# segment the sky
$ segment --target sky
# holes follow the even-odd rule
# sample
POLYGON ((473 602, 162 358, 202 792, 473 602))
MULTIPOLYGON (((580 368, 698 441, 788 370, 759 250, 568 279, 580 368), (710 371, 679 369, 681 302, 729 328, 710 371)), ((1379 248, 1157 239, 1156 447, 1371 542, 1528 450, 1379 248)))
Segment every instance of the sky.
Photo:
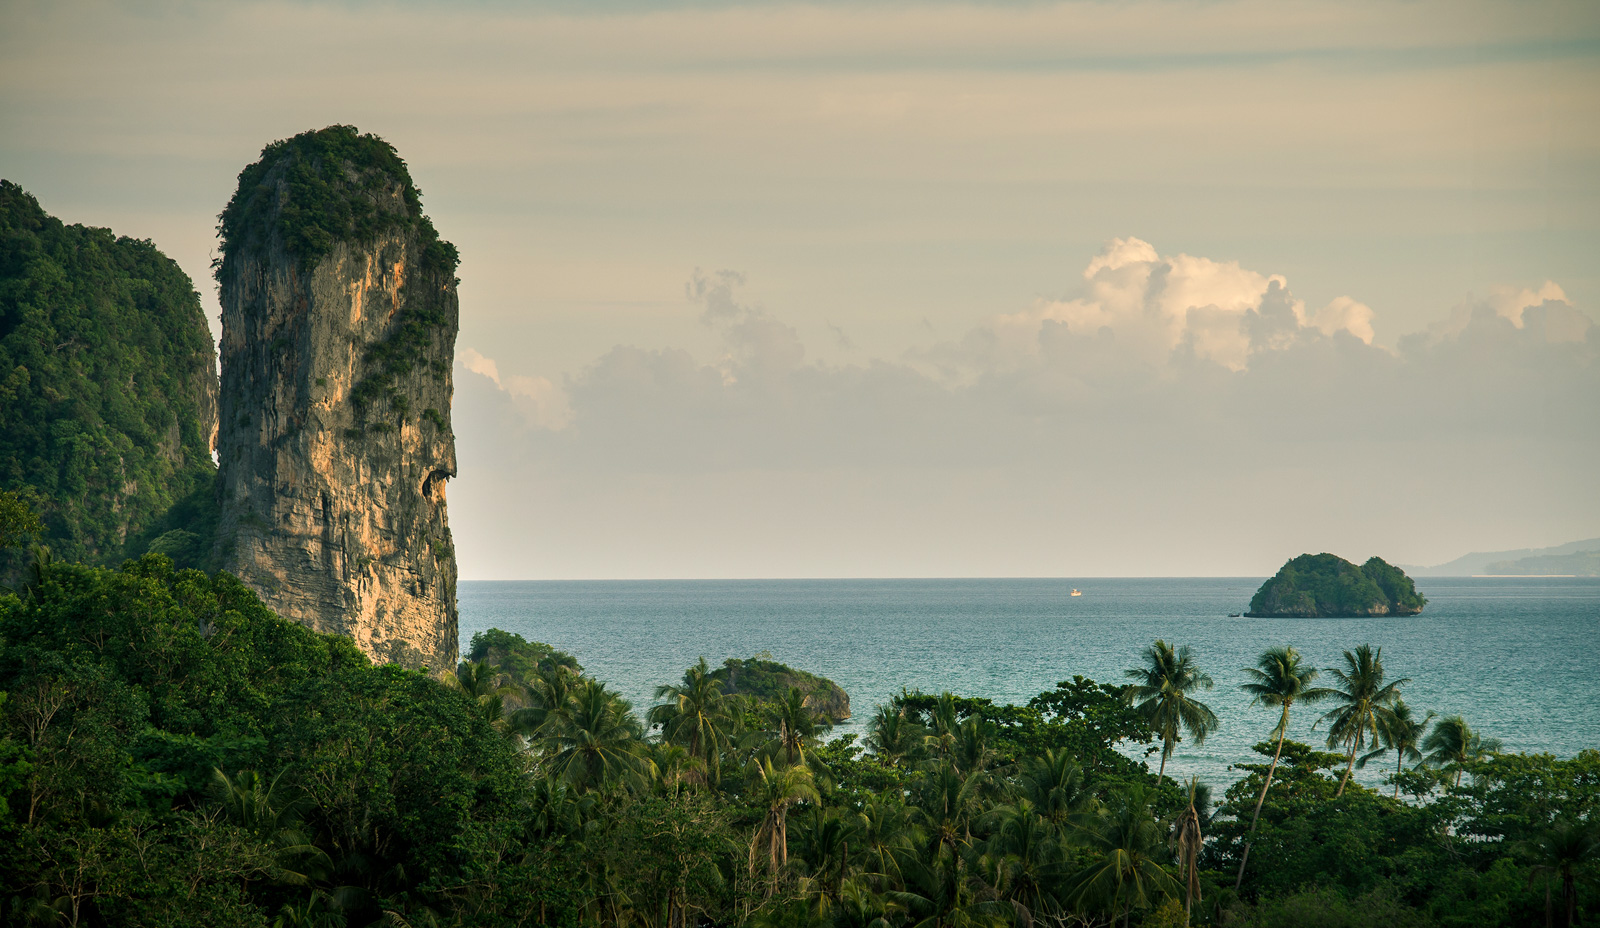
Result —
POLYGON ((1266 575, 1302 551, 1434 565, 1473 550, 1539 547, 1600 535, 1600 5, 1569 0, 1408 2, 726 3, 7 2, 0 6, 0 171, 61 218, 152 240, 191 274, 214 321, 214 224, 241 171, 270 141, 339 122, 382 135, 406 158, 436 227, 462 252, 455 416, 460 470, 448 502, 463 579, 710 577, 1266 575))

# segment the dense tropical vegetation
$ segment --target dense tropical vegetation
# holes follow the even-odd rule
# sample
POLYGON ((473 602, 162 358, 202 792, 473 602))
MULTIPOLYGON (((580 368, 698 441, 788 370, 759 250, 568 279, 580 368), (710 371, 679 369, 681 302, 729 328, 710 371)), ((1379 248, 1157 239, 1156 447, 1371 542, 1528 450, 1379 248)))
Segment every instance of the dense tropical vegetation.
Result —
POLYGON ((1253 597, 1246 615, 1265 617, 1354 617, 1381 615, 1415 615, 1423 609, 1427 600, 1416 591, 1413 580, 1398 568, 1375 556, 1358 566, 1335 555, 1324 553, 1315 555, 1304 554, 1285 563, 1276 575, 1265 582, 1253 597))
POLYGON ((1205 677, 1196 654, 1158 641, 1118 687, 1077 677, 1019 707, 951 694, 904 693, 874 711, 864 737, 826 738, 830 725, 798 689, 766 699, 728 694, 704 660, 658 690, 653 707, 633 707, 562 652, 499 630, 476 636, 462 665, 442 679, 370 663, 349 643, 277 618, 231 576, 179 569, 152 554, 116 570, 45 561, 0 607, 0 922, 23 925, 749 925, 881 928, 1055 925, 1519 925, 1576 923, 1595 910, 1600 751, 1570 759, 1507 753, 1456 717, 1437 724, 1406 707, 1380 652, 1359 645, 1320 673, 1291 648, 1272 648, 1244 675, 1246 692, 1273 713, 1258 720, 1264 739, 1224 795, 1152 772, 1147 760, 1220 724, 1193 696, 1205 677), (1291 708, 1324 702, 1330 752, 1286 738, 1291 708), (1369 760, 1383 765, 1393 789, 1370 790, 1349 773, 1369 760))
MULTIPOLYGON (((183 563, 203 567, 212 547, 206 519, 215 519, 211 498, 214 469, 210 455, 216 396, 214 351, 198 296, 188 276, 149 241, 115 236, 110 230, 61 223, 15 183, 0 180, 0 489, 27 503, 44 522, 31 538, 70 560, 113 565, 155 547, 183 563)), ((13 582, 26 571, 28 555, 20 548, 0 549, 0 583, 13 582)))
POLYGON ((799 690, 808 704, 816 713, 835 723, 841 722, 851 717, 849 697, 844 690, 832 681, 772 660, 768 652, 748 659, 726 659, 722 666, 710 673, 711 678, 720 681, 722 690, 726 695, 745 695, 760 701, 772 701, 785 699, 791 689, 799 690))

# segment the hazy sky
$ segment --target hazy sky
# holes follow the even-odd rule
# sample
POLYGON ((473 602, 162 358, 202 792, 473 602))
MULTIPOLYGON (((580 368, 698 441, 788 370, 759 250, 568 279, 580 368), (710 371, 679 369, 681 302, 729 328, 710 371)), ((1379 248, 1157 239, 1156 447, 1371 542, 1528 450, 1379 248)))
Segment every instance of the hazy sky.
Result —
POLYGON ((654 4, 158 2, 117 4, 9 0, 0 6, 0 175, 24 185, 54 215, 150 239, 189 270, 214 317, 213 225, 241 170, 269 141, 338 122, 383 135, 406 157, 436 225, 463 253, 456 414, 461 469, 449 497, 463 578, 1266 574, 1302 550, 1434 564, 1471 550, 1542 546, 1600 534, 1600 5, 1589 2, 1291 2, 654 4))

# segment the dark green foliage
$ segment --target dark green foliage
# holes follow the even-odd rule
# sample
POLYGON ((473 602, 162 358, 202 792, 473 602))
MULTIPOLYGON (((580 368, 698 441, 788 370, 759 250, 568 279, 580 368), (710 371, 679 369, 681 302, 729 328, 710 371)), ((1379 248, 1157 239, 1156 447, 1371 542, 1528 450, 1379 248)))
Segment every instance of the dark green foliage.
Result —
MULTIPOLYGON (((1346 758, 1287 741, 1256 832, 1245 882, 1245 896, 1257 906, 1236 905, 1229 923, 1245 925, 1324 924, 1328 925, 1417 924, 1458 926, 1543 924, 1543 886, 1533 850, 1565 820, 1587 821, 1600 799, 1600 752, 1587 751, 1568 761, 1541 755, 1498 755, 1475 762, 1473 783, 1436 791, 1427 804, 1404 803, 1352 783, 1339 798, 1337 772, 1346 758), (1293 922, 1296 913, 1311 920, 1293 922)), ((1217 842, 1208 851, 1214 864, 1235 856, 1244 828, 1240 821, 1222 821, 1212 829, 1217 842)), ((1229 805, 1236 808, 1255 802, 1267 764, 1239 765, 1250 774, 1228 790, 1229 805)), ((1263 741, 1255 751, 1269 758, 1275 744, 1263 741)), ((1594 859, 1579 870, 1594 875, 1599 861, 1594 859)), ((1559 903, 1563 890, 1557 877, 1553 890, 1559 903)))
POLYGON ((31 537, 43 533, 44 529, 43 523, 20 491, 6 490, 0 492, 0 549, 18 547, 31 537))
POLYGON ((1391 611, 1397 614, 1413 614, 1421 611, 1426 601, 1416 590, 1413 580, 1401 570, 1378 557, 1374 556, 1362 565, 1362 573, 1372 580, 1384 593, 1390 604, 1391 611))
POLYGON ((315 889, 335 893, 351 923, 366 924, 386 911, 413 912, 452 905, 482 889, 484 857, 519 841, 525 765, 512 743, 473 712, 472 701, 427 676, 393 667, 373 667, 348 639, 318 635, 273 615, 229 575, 175 570, 154 554, 114 572, 70 565, 53 565, 30 602, 0 599, 0 690, 8 694, 0 720, 0 782, 11 813, 0 821, 0 866, 7 923, 36 900, 68 900, 87 924, 264 924, 284 905, 305 903, 315 889), (214 798, 214 769, 240 781, 253 771, 280 784, 273 793, 296 807, 291 831, 240 829, 214 798), (26 764, 20 776, 6 758, 20 756, 26 764))
POLYGON ((539 642, 529 642, 519 635, 498 629, 491 629, 473 634, 465 661, 487 663, 509 677, 509 682, 516 686, 528 686, 540 676, 563 667, 581 675, 582 667, 571 655, 539 642))
POLYGON ((126 546, 129 553, 152 553, 164 555, 179 569, 215 570, 217 566, 215 545, 219 508, 215 490, 216 474, 212 471, 196 482, 194 489, 174 503, 169 510, 126 546))
POLYGON ((993 726, 993 744, 997 762, 1004 764, 1051 750, 1066 751, 1076 758, 1091 779, 1104 777, 1117 781, 1139 781, 1146 776, 1143 765, 1131 760, 1115 749, 1119 744, 1150 745, 1155 737, 1148 723, 1126 704, 1120 687, 1100 684, 1080 675, 1058 683, 1056 689, 1036 696, 1026 706, 996 705, 989 699, 907 692, 895 697, 891 706, 925 728, 934 729, 947 724, 938 717, 948 713, 956 719, 976 717, 993 726))
MULTIPOLYGON (((174 504, 208 485, 214 470, 210 457, 211 408, 203 399, 215 394, 214 347, 192 281, 150 242, 114 236, 109 230, 64 224, 45 213, 34 198, 12 183, 0 180, 0 489, 31 492, 30 505, 43 519, 44 531, 30 533, 64 559, 111 564, 144 551, 149 529, 168 515, 174 504)), ((25 562, 24 552, 0 550, 0 581, 18 576, 25 562)))
POLYGON ((1355 617, 1373 615, 1411 615, 1421 611, 1427 600, 1416 593, 1412 579, 1397 568, 1374 556, 1360 567, 1334 555, 1324 553, 1316 555, 1305 554, 1288 561, 1275 576, 1262 585, 1252 599, 1247 615, 1270 617, 1355 617))
POLYGON ((219 280, 225 275, 229 262, 248 250, 263 250, 274 233, 307 272, 340 243, 371 244, 385 234, 417 231, 426 261, 435 269, 453 274, 457 259, 453 245, 440 241, 421 209, 420 192, 412 182, 406 165, 392 146, 374 134, 362 134, 353 126, 331 126, 272 143, 262 150, 261 158, 240 172, 237 189, 220 216, 217 231, 220 239, 219 280))
POLYGON ((904 693, 873 715, 865 754, 851 735, 827 743, 792 729, 798 689, 749 713, 741 697, 719 697, 702 662, 664 692, 659 734, 651 736, 626 704, 559 650, 495 629, 476 635, 454 685, 393 667, 372 667, 350 642, 277 619, 232 577, 177 570, 153 554, 116 571, 46 563, 26 597, 0 597, 0 923, 95 925, 581 925, 647 928, 783 925, 853 928, 1064 925, 1397 926, 1517 926, 1544 923, 1547 890, 1554 924, 1592 915, 1600 860, 1600 751, 1572 759, 1480 752, 1461 761, 1461 784, 1430 769, 1400 777, 1428 802, 1410 804, 1338 778, 1349 757, 1284 740, 1238 893, 1233 889, 1247 824, 1278 742, 1264 740, 1221 806, 1126 757, 1155 736, 1118 689, 1078 677, 1020 707, 946 694, 904 693), (505 690, 520 690, 523 709, 497 708, 505 690))
POLYGON ((850 717, 849 699, 843 690, 831 680, 758 656, 747 659, 727 659, 722 666, 711 673, 711 678, 721 682, 723 694, 745 696, 757 703, 783 701, 791 688, 798 688, 811 707, 834 722, 840 722, 850 717))

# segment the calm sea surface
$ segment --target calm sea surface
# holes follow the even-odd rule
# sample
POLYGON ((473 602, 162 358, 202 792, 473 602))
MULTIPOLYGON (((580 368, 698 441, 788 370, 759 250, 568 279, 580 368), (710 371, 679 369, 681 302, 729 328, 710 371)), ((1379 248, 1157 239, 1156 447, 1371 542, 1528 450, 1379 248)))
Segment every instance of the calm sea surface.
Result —
MULTIPOLYGON (((674 681, 702 654, 712 664, 769 650, 775 659, 832 679, 848 692, 856 718, 835 732, 859 731, 874 707, 905 688, 987 697, 1002 703, 1021 703, 1075 674, 1117 684, 1153 638, 1190 646, 1217 686, 1203 697, 1223 723, 1203 745, 1181 744, 1168 770, 1221 785, 1234 779, 1227 765, 1250 757, 1250 745, 1265 738, 1277 719, 1271 710, 1251 707, 1237 688, 1256 656, 1269 645, 1293 645, 1319 668, 1339 662, 1341 651, 1365 643, 1380 647, 1389 678, 1410 677, 1403 694, 1419 710, 1462 715, 1480 732, 1503 740, 1507 749, 1569 756, 1600 745, 1600 694, 1590 688, 1600 634, 1600 579, 1423 579, 1418 588, 1430 601, 1422 616, 1399 619, 1254 619, 1226 617, 1243 610, 1262 578, 1206 579, 1082 579, 462 582, 459 589, 462 652, 474 632, 495 626, 573 653, 589 673, 605 681, 644 711, 656 685, 674 681)), ((1300 710, 1292 722, 1291 737, 1316 743, 1312 711, 1300 710)))

